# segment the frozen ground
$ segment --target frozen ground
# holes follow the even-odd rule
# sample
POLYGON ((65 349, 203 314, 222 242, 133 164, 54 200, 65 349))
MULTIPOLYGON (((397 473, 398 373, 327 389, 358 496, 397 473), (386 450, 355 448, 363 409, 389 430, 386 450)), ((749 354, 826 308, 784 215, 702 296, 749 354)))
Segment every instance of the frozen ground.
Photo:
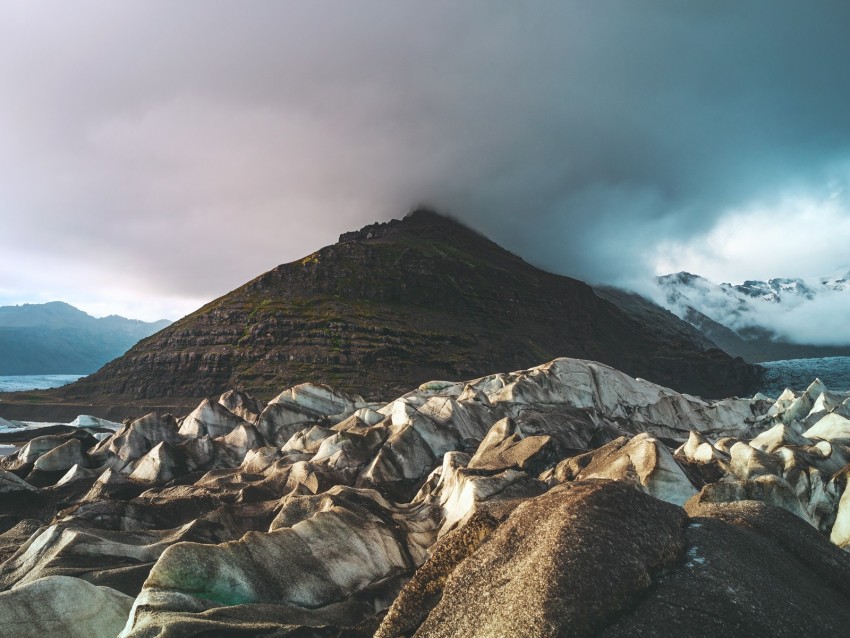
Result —
POLYGON ((762 392, 775 399, 786 387, 799 391, 805 389, 813 378, 820 378, 829 389, 838 392, 850 392, 850 357, 828 357, 820 358, 785 360, 767 362, 760 364, 768 370, 762 392))

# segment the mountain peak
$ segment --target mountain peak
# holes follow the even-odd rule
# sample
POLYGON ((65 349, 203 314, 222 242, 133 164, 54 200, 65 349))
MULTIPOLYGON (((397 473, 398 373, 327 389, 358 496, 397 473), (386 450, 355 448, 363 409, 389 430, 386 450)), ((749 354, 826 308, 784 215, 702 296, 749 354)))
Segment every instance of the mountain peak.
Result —
POLYGON ((450 216, 439 212, 432 208, 424 206, 421 206, 413 209, 404 216, 403 220, 414 221, 429 223, 443 223, 447 221, 456 223, 460 223, 450 216))
POLYGON ((685 271, 681 271, 656 277, 657 282, 665 285, 670 284, 678 284, 689 285, 698 281, 707 281, 701 276, 685 271))
POLYGON ((0 306, 0 326, 33 326, 50 325, 54 326, 96 321, 95 319, 83 311, 65 302, 59 301, 52 301, 44 303, 28 303, 12 306, 0 306))
POLYGON ((387 222, 378 222, 367 225, 358 230, 347 232, 340 235, 339 243, 354 241, 368 241, 382 239, 389 236, 404 234, 423 236, 445 237, 445 233, 456 234, 461 233, 475 236, 480 238, 484 237, 455 218, 425 207, 419 207, 412 210, 401 219, 393 219, 387 222))

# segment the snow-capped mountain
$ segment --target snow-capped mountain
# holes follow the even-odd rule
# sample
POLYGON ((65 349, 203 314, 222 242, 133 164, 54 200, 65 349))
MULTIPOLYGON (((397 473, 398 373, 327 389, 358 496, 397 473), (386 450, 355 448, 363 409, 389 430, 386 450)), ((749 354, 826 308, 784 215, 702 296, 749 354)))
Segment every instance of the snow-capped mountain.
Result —
POLYGON ((747 280, 742 284, 734 286, 724 283, 721 287, 731 288, 747 296, 755 299, 759 298, 763 301, 781 303, 783 298, 798 297, 811 300, 817 293, 801 279, 785 279, 775 278, 767 281, 747 280))
POLYGON ((850 286, 850 271, 849 271, 840 277, 828 277, 820 279, 820 285, 834 291, 846 291, 850 286))
POLYGON ((685 272, 656 277, 653 299, 701 330, 721 347, 731 353, 755 362, 776 359, 840 355, 850 355, 850 272, 841 275, 808 280, 797 278, 776 278, 765 281, 747 280, 740 284, 724 283, 716 284, 700 276, 685 272))
POLYGON ((850 290, 850 272, 838 277, 823 277, 813 282, 798 278, 774 278, 766 281, 754 280, 747 280, 740 284, 722 283, 718 285, 700 276, 685 272, 681 272, 657 277, 656 281, 660 288, 666 292, 671 304, 675 304, 686 298, 690 304, 697 303, 709 296, 716 300, 725 299, 728 307, 735 306, 742 310, 746 308, 757 313, 760 309, 759 302, 797 304, 816 299, 819 295, 828 294, 850 290))

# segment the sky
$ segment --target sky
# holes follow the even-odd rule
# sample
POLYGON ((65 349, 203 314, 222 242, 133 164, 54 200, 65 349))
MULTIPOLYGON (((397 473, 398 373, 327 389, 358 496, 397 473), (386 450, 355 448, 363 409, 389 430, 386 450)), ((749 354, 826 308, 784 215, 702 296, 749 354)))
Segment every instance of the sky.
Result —
POLYGON ((640 287, 654 275, 686 269, 718 282, 773 277, 815 277, 850 270, 850 36, 850 4, 843 0, 712 0, 652 0, 420 1, 99 1, 0 1, 0 305, 63 299, 97 316, 115 313, 140 319, 178 318, 280 263, 290 262, 336 240, 343 231, 401 215, 421 203, 454 215, 540 267, 594 282, 640 287))

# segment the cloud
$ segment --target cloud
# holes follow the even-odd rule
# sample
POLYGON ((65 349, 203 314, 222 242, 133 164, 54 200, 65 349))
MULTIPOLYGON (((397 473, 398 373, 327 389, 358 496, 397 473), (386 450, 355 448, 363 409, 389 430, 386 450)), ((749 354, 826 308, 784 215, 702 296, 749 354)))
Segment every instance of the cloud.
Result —
MULTIPOLYGON (((733 286, 744 282, 725 283, 718 285, 705 278, 689 279, 686 285, 668 280, 662 285, 643 283, 641 292, 683 318, 687 317, 689 308, 693 308, 717 322, 746 336, 748 328, 768 329, 775 338, 793 343, 810 345, 839 346, 850 344, 850 324, 846 321, 850 313, 850 269, 830 277, 810 278, 806 280, 799 278, 786 278, 778 282, 778 301, 769 289, 766 295, 751 296, 737 290, 733 286)), ((765 283, 749 281, 750 290, 765 283)))
MULTIPOLYGON (((792 209, 770 203, 822 199, 831 186, 848 178, 850 85, 842 81, 844 60, 850 59, 849 5, 828 0, 813 8, 791 0, 711 3, 542 1, 527 5, 497 1, 405 3, 371 0, 354 3, 309 2, 154 2, 0 3, 0 224, 0 251, 29 269, 7 267, 0 275, 0 300, 32 300, 49 293, 97 306, 181 313, 193 303, 222 294, 261 272, 334 241, 339 233, 428 202, 459 217, 539 266, 595 282, 618 282, 648 276, 664 261, 699 266, 738 279, 749 277, 748 245, 763 256, 763 226, 782 226, 792 209), (737 252, 699 245, 723 234, 736 219, 752 219, 740 226, 737 252)), ((786 263, 806 272, 846 259, 836 246, 850 234, 840 223, 821 252, 804 249, 786 263)), ((778 250, 791 253, 801 239, 795 234, 776 238, 778 250)), ((830 220, 849 214, 843 198, 830 220)))
POLYGON ((822 345, 850 345, 850 325, 846 319, 850 314, 850 290, 843 293, 824 294, 811 302, 794 307, 783 313, 775 311, 769 313, 767 325, 790 341, 798 343, 822 345))
POLYGON ((745 273, 747 279, 794 278, 810 278, 840 274, 850 270, 850 255, 846 250, 850 234, 850 172, 846 186, 834 180, 820 196, 809 194, 783 195, 727 211, 704 236, 685 239, 670 239, 656 244, 654 258, 656 274, 660 275, 683 270, 690 270, 714 281, 741 283, 740 273, 745 273))

